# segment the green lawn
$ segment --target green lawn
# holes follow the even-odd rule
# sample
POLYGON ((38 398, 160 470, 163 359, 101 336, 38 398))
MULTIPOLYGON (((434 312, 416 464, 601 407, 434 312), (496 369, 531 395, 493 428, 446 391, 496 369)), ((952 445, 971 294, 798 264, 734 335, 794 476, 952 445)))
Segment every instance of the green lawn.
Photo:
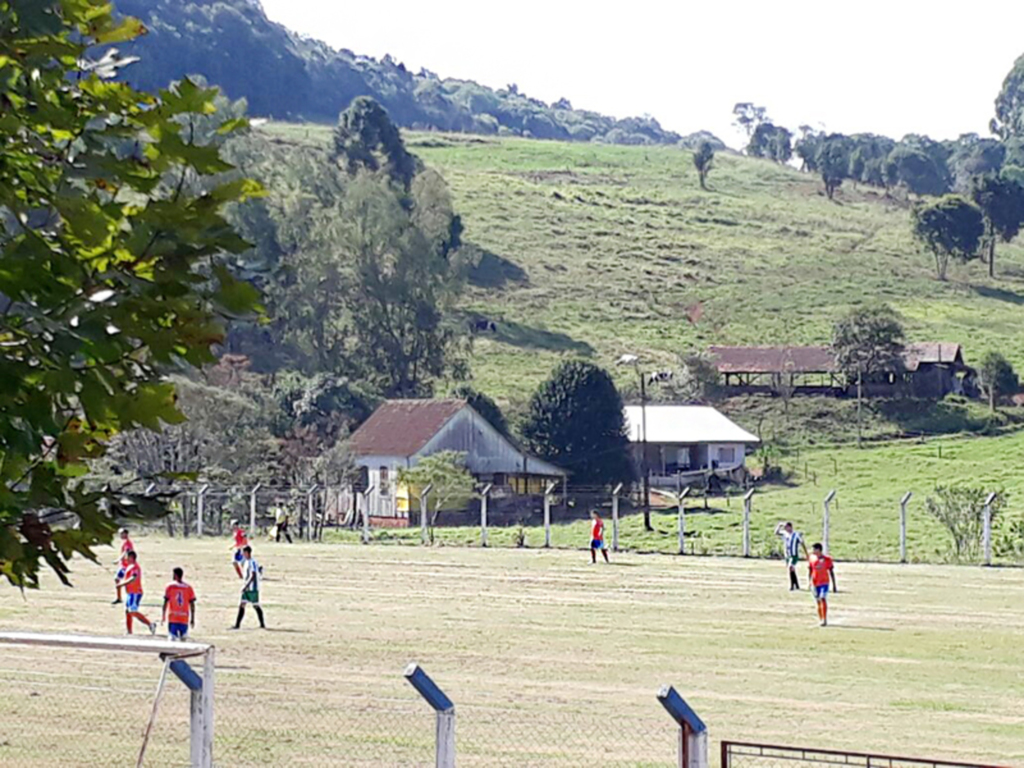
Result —
MULTIPOLYGON (((969 362, 976 362, 987 349, 1002 350, 1018 368, 1024 366, 1024 334, 1019 333, 1024 292, 1024 247, 1000 246, 997 281, 989 280, 981 263, 954 269, 947 283, 935 280, 930 259, 919 252, 910 235, 908 203, 886 199, 874 189, 844 186, 834 204, 823 197, 818 179, 768 162, 726 154, 717 155, 708 193, 700 190, 689 152, 671 147, 627 147, 452 135, 408 133, 409 148, 445 175, 466 228, 465 239, 487 253, 463 307, 497 321, 496 335, 477 338, 471 362, 476 385, 508 404, 522 401, 563 355, 587 355, 608 366, 624 351, 638 352, 652 366, 672 366, 679 354, 713 344, 825 343, 835 316, 850 305, 883 299, 903 313, 911 340, 954 340, 964 344, 969 362), (706 312, 696 328, 682 318, 685 309, 700 300, 706 312)), ((327 144, 329 127, 272 124, 263 129, 293 141, 327 144)))
MULTIPOLYGON (((432 722, 427 706, 401 678, 407 662, 418 661, 456 703, 459 766, 674 766, 673 726, 654 697, 661 684, 673 683, 709 726, 713 766, 721 739, 900 754, 1006 765, 1024 764, 1024 705, 1020 640, 1024 627, 1024 570, 838 563, 840 593, 832 598, 831 627, 819 629, 808 593, 789 593, 781 563, 730 558, 672 558, 619 554, 610 566, 588 566, 583 552, 254 543, 265 572, 262 596, 270 631, 259 631, 251 614, 241 633, 227 632, 237 607, 238 581, 231 570, 227 538, 202 541, 136 536, 146 584, 145 613, 158 614, 160 589, 172 566, 182 564, 200 599, 195 639, 216 645, 216 760, 222 766, 431 765, 432 722)), ((8 767, 134 765, 161 664, 148 657, 0 647, 0 764, 8 767)), ((41 592, 0 592, 0 629, 120 634, 122 611, 111 605, 111 575, 100 567, 79 561, 73 568, 74 589, 62 588, 48 577, 41 592)), ((187 695, 172 675, 159 711, 146 766, 186 765, 187 695)))

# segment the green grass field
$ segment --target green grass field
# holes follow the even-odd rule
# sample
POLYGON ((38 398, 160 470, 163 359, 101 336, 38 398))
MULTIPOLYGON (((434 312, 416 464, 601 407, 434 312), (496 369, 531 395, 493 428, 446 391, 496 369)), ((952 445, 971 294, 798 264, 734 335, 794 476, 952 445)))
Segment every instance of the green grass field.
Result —
MULTIPOLYGON (((890 302, 904 315, 911 340, 952 340, 964 343, 969 363, 991 348, 1004 352, 1018 368, 1024 365, 1024 336, 1018 332, 1024 297, 1024 247, 1000 246, 997 281, 989 280, 981 263, 955 268, 945 284, 934 279, 931 263, 911 239, 907 202, 887 200, 873 188, 844 186, 835 204, 823 197, 818 179, 768 162, 726 154, 717 155, 708 193, 699 189, 689 152, 672 147, 628 147, 452 135, 408 133, 408 147, 447 178, 466 228, 465 239, 487 252, 476 283, 464 301, 465 309, 496 320, 497 335, 477 338, 471 363, 476 386, 508 403, 523 400, 563 355, 588 355, 606 366, 625 351, 640 353, 652 367, 674 364, 679 354, 717 344, 825 343, 834 318, 849 305, 878 300, 890 302), (705 315, 695 328, 684 319, 684 310, 698 300, 705 303, 705 315)), ((273 124, 263 128, 279 138, 327 146, 329 127, 273 124)))
MULTIPOLYGON (((721 738, 1011 764, 1024 762, 1024 723, 1019 646, 1024 626, 1024 570, 838 563, 839 594, 833 600, 831 627, 819 629, 808 593, 789 593, 781 563, 736 559, 619 555, 610 566, 588 566, 583 552, 256 544, 266 575, 262 596, 271 631, 259 631, 252 616, 239 634, 225 630, 234 618, 238 585, 229 562, 226 540, 173 540, 152 536, 137 538, 148 586, 144 609, 155 616, 164 573, 182 563, 200 598, 196 639, 217 645, 218 765, 427 765, 432 732, 429 711, 400 677, 405 664, 415 659, 436 678, 456 704, 459 765, 672 765, 672 727, 654 697, 659 685, 672 682, 710 725, 713 761, 721 738)), ((134 658, 28 651, 0 646, 0 765, 128 765, 134 758, 154 694, 159 662, 134 658)), ((120 634, 121 609, 110 605, 110 575, 83 561, 74 568, 75 589, 61 588, 49 578, 40 592, 7 592, 0 604, 0 629, 120 634)), ((186 698, 173 678, 156 723, 150 765, 182 765, 186 698)))

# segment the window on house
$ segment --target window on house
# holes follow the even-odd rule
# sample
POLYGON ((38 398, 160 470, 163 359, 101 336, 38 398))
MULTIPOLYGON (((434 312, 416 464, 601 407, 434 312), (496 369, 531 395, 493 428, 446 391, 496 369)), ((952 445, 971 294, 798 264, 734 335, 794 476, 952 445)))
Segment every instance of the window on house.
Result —
POLYGON ((733 464, 736 460, 736 452, 735 447, 720 447, 718 450, 718 462, 721 464, 733 464))
POLYGON ((676 463, 679 468, 690 468, 690 451, 689 447, 684 447, 676 449, 676 463))
POLYGON ((390 492, 389 472, 388 467, 382 466, 379 470, 379 494, 382 496, 388 496, 390 492))

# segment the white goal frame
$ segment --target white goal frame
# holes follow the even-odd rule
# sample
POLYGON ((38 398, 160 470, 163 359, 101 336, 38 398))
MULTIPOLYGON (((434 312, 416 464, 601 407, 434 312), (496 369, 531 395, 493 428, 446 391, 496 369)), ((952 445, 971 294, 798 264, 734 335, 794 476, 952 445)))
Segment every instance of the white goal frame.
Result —
POLYGON ((156 716, 156 708, 167 670, 173 672, 190 691, 190 768, 213 768, 215 648, 208 644, 159 640, 150 638, 104 637, 68 634, 54 634, 19 632, 0 632, 0 644, 83 650, 103 651, 109 653, 128 652, 155 655, 165 662, 150 724, 156 716), (188 663, 188 659, 201 660, 201 675, 188 663))

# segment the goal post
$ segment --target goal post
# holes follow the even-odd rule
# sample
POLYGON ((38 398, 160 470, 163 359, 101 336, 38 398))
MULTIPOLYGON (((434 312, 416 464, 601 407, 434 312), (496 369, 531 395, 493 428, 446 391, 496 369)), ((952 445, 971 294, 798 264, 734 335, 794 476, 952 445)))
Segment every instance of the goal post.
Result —
MULTIPOLYGON (((153 638, 107 637, 67 634, 53 634, 22 632, 0 632, 0 646, 21 646, 53 651, 53 655, 47 657, 54 666, 61 664, 61 656, 72 656, 79 651, 100 652, 109 655, 126 653, 146 655, 159 658, 164 664, 157 696, 146 732, 146 741, 156 715, 164 678, 168 670, 188 689, 190 698, 189 719, 189 763, 192 768, 213 768, 215 650, 213 645, 191 642, 178 642, 153 638)), ((138 759, 141 766, 145 748, 144 743, 138 759)))

